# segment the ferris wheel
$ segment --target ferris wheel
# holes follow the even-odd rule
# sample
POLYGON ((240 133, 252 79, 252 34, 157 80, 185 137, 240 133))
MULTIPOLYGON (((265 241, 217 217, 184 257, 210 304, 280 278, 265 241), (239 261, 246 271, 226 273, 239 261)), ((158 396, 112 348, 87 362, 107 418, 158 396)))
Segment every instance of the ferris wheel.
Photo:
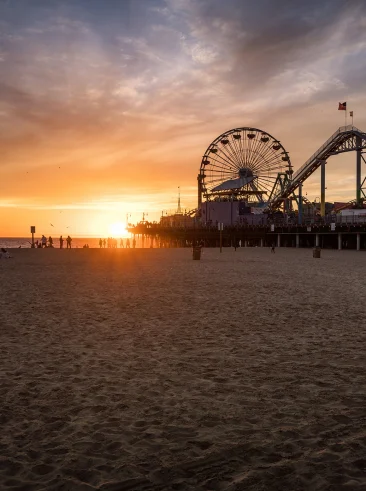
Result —
POLYGON ((243 196, 249 201, 264 204, 277 192, 276 188, 279 184, 278 175, 285 175, 290 180, 292 173, 292 167, 289 155, 280 142, 268 133, 256 128, 243 127, 230 130, 217 137, 208 147, 202 159, 200 172, 198 176, 200 191, 207 200, 211 200, 221 196, 243 196))

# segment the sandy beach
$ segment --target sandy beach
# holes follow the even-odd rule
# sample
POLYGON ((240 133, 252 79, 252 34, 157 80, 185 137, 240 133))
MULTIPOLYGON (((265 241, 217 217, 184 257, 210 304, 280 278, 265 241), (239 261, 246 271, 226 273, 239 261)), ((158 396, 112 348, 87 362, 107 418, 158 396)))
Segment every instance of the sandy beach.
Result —
POLYGON ((13 250, 13 259, 0 261, 0 489, 24 491, 112 491, 203 490, 207 491, 272 490, 366 490, 366 331, 365 274, 366 256, 363 252, 324 250, 321 259, 313 259, 311 249, 276 249, 276 254, 262 248, 244 248, 237 250, 204 249, 202 261, 192 261, 190 249, 102 250, 13 250))

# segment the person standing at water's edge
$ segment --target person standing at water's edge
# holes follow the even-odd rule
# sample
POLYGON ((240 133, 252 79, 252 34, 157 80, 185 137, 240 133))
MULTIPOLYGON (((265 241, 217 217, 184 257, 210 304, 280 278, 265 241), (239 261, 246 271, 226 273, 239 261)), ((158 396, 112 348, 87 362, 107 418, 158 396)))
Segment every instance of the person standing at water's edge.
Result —
POLYGON ((62 236, 62 234, 59 239, 60 247, 61 250, 63 248, 63 244, 64 240, 62 236))
POLYGON ((71 250, 71 246, 72 238, 68 235, 67 239, 66 240, 67 244, 67 248, 70 248, 71 250))

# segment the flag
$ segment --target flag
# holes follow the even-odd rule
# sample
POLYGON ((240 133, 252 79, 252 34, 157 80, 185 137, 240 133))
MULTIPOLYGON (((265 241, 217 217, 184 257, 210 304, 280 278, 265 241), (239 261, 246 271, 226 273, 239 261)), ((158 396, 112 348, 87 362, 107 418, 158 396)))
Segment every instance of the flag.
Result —
POLYGON ((350 117, 353 117, 353 111, 350 111, 350 117))
POLYGON ((346 107, 347 103, 345 102, 341 103, 340 101, 339 104, 338 110, 345 110, 346 112, 346 107))

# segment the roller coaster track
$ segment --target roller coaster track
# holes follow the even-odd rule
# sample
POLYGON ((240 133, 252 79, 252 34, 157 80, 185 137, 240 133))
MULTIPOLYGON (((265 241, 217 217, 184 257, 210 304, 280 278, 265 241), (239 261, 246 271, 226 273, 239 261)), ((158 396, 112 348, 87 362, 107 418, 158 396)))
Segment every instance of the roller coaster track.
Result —
POLYGON ((302 183, 321 165, 322 161, 327 160, 330 156, 351 151, 361 151, 366 149, 366 133, 353 126, 345 126, 339 128, 301 167, 293 174, 292 178, 284 188, 274 196, 268 204, 271 209, 277 209, 285 199, 290 197, 298 187, 302 183))

